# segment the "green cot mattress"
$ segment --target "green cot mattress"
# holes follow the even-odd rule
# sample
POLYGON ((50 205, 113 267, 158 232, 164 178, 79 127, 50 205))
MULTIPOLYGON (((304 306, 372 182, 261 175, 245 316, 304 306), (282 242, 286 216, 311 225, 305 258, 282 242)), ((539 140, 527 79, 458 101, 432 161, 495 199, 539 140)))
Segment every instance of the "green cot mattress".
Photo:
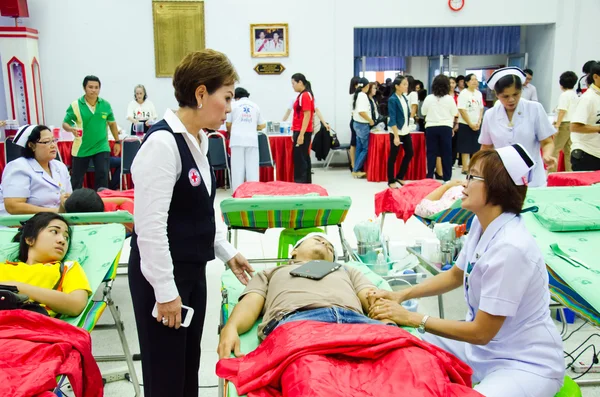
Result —
MULTIPOLYGON (((127 211, 118 211, 114 212, 86 213, 68 213, 60 214, 72 224, 113 223, 133 223, 134 219, 132 214, 127 211)), ((22 222, 30 219, 32 215, 11 215, 9 216, 0 216, 0 226, 6 226, 11 227, 20 226, 22 222)))
MULTIPOLYGON (((71 242, 71 247, 65 260, 78 261, 84 270, 92 291, 96 292, 105 279, 114 279, 125 237, 125 229, 123 225, 117 224, 109 224, 107 225, 89 225, 73 227, 73 234, 71 242)), ((61 317, 62 320, 70 324, 90 331, 97 321, 105 306, 104 301, 97 304, 92 304, 92 295, 85 310, 77 317, 61 317)), ((18 243, 11 242, 18 229, 0 229, 0 261, 13 260, 18 256, 18 243)))
MULTIPOLYGON (((600 326, 600 263, 598 247, 600 243, 600 231, 586 231, 552 232, 545 227, 532 212, 523 214, 527 226, 543 253, 550 277, 550 287, 553 297, 585 318, 600 326), (575 267, 568 262, 555 255, 549 246, 557 243, 562 251, 586 264, 590 270, 581 267, 575 267)), ((550 188, 530 188, 524 206, 526 208, 553 202, 592 202, 597 201, 600 194, 600 185, 582 187, 550 188)))
POLYGON ((273 197, 247 198, 229 198, 222 201, 220 206, 224 221, 229 228, 247 229, 292 228, 296 229, 341 224, 344 220, 351 205, 351 197, 311 196, 271 196, 273 197))
MULTIPOLYGON (((231 314, 239 298, 245 287, 239 282, 230 269, 223 273, 221 280, 222 284, 222 290, 227 290, 227 304, 223 304, 222 309, 222 317, 225 323, 231 314)), ((258 333, 258 326, 263 319, 259 319, 254 325, 252 329, 240 336, 241 344, 240 350, 247 354, 257 348, 259 344, 258 333)), ((369 269, 366 265, 358 262, 349 262, 344 265, 355 267, 363 272, 367 277, 377 288, 390 291, 391 289, 387 281, 382 278, 369 269)), ((238 397, 234 385, 229 383, 227 396, 232 397, 238 397)), ((420 337, 414 328, 404 328, 416 337, 420 337)))

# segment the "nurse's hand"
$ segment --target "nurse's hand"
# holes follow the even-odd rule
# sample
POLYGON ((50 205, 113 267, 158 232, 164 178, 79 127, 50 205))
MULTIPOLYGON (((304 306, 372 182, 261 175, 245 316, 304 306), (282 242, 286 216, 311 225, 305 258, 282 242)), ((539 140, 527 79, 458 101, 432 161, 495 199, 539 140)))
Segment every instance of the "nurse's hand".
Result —
POLYGON ((392 320, 398 325, 403 326, 418 327, 420 324, 420 319, 421 315, 406 310, 402 305, 390 300, 378 300, 374 306, 371 309, 369 313, 369 317, 376 320, 392 320))
POLYGON ((556 158, 551 155, 544 155, 543 158, 544 163, 547 168, 557 167, 557 165, 558 163, 556 158))
POLYGON ((64 193, 66 194, 61 195, 60 204, 58 212, 61 213, 66 213, 65 207, 65 203, 66 201, 70 196, 70 194, 68 193, 64 193))
POLYGON ((405 290, 397 291, 393 292, 384 290, 375 290, 368 293, 367 297, 369 308, 372 308, 378 300, 382 299, 394 301, 398 303, 402 303, 403 301, 407 300, 405 290))
POLYGON ((176 299, 170 302, 162 303, 157 303, 157 314, 156 321, 161 322, 165 326, 172 328, 179 329, 181 322, 181 311, 182 301, 179 295, 176 299))
POLYGON ((237 278, 243 285, 247 285, 254 272, 253 268, 248 262, 246 258, 242 255, 238 253, 229 261, 227 263, 229 267, 237 278))

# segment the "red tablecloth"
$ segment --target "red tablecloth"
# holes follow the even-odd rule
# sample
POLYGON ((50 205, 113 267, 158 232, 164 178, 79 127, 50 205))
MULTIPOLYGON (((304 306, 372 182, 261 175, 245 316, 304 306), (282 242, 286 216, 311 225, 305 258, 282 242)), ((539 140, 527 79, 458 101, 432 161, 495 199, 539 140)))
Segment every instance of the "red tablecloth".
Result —
POLYGON ((441 183, 432 179, 426 179, 419 181, 408 183, 402 188, 394 189, 389 188, 375 195, 375 213, 377 217, 382 213, 394 213, 398 219, 402 219, 406 222, 414 213, 416 207, 422 199, 441 185, 441 183))
MULTIPOLYGON (((57 147, 62 159, 64 163, 67 167, 72 167, 72 158, 71 153, 73 142, 71 141, 59 141, 57 147)), ((4 142, 0 142, 0 182, 5 167, 4 142)), ((94 187, 94 173, 87 173, 84 179, 83 187, 94 187)), ((130 173, 129 175, 125 175, 125 181, 124 188, 133 188, 133 184, 130 173)), ((114 145, 114 141, 110 141, 111 151, 114 145)))
MULTIPOLYGON (((365 165, 365 170, 367 173, 367 180, 373 182, 387 182, 387 163, 389 155, 390 145, 389 133, 370 133, 367 159, 365 165)), ((405 177, 406 180, 420 180, 426 178, 426 152, 425 135, 421 132, 411 133, 414 154, 405 177)), ((395 166, 395 173, 399 170, 404 151, 400 150, 395 166)))
POLYGON ((322 196, 328 196, 327 191, 321 186, 314 184, 298 184, 290 182, 274 181, 270 182, 247 182, 239 186, 233 194, 233 198, 249 198, 257 195, 280 196, 303 195, 312 193, 316 193, 322 196))
POLYGON ((270 135, 269 139, 272 155, 276 169, 276 180, 279 181, 294 182, 293 144, 291 136, 287 135, 270 135))
POLYGON ((600 171, 594 171, 590 172, 566 172, 552 173, 548 175, 548 187, 569 186, 589 186, 595 184, 600 183, 600 171))

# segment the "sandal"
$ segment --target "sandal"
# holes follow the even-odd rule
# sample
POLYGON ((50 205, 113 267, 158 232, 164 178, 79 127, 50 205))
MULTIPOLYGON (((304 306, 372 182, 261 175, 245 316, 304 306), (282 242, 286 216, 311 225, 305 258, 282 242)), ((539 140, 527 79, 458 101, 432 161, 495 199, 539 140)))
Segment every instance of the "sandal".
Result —
POLYGON ((398 186, 398 183, 395 181, 396 182, 388 183, 388 188, 393 189, 397 189, 401 186, 398 186))
POLYGON ((405 185, 406 183, 398 179, 396 179, 396 183, 398 183, 401 187, 405 185))

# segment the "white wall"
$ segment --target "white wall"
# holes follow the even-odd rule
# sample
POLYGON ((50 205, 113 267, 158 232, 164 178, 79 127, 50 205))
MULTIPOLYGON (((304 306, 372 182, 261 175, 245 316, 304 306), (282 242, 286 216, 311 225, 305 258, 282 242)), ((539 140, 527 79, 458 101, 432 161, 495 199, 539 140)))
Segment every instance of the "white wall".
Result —
POLYGON ((429 74, 428 76, 429 62, 428 57, 424 56, 420 57, 407 57, 407 74, 413 76, 414 78, 423 82, 425 87, 429 87, 429 74))
MULTIPOLYGON (((583 62, 599 56, 600 36, 594 34, 594 15, 600 15, 600 0, 574 0, 567 2, 556 0, 505 0, 499 8, 496 0, 481 0, 468 2, 463 10, 457 13, 450 11, 445 1, 433 0, 371 0, 370 8, 385 11, 378 14, 377 23, 355 11, 365 6, 363 0, 307 0, 299 6, 288 1, 278 2, 263 0, 205 0, 207 46, 226 52, 241 76, 241 82, 252 94, 253 99, 260 104, 268 119, 279 119, 293 96, 289 77, 296 72, 303 72, 313 84, 319 108, 340 134, 342 141, 348 140, 348 83, 353 73, 353 27, 471 26, 477 23, 488 25, 519 25, 556 24, 555 52, 551 55, 543 54, 554 79, 565 70, 572 69, 579 73, 583 62), (249 44, 249 23, 284 22, 290 24, 290 57, 260 60, 251 58, 249 44), (287 70, 280 76, 259 76, 251 69, 260 61, 275 61, 283 63, 287 70), (410 6, 410 12, 402 12, 410 6)), ((151 98, 161 113, 168 106, 175 106, 170 79, 154 78, 154 57, 151 0, 105 0, 101 2, 89 0, 29 0, 30 17, 25 24, 40 30, 40 51, 47 117, 50 123, 59 123, 68 104, 82 93, 81 82, 86 73, 97 74, 103 81, 102 95, 112 103, 118 120, 124 124, 126 105, 132 98, 133 87, 138 83, 145 84, 151 98)), ((549 98, 557 97, 557 89, 552 85, 549 98)), ((538 81, 538 85, 551 83, 538 81)))
POLYGON ((554 69, 549 61, 554 58, 555 33, 556 29, 554 24, 548 25, 531 26, 527 27, 526 49, 529 55, 528 68, 534 72, 532 83, 536 88, 538 92, 538 98, 548 113, 552 111, 552 99, 553 87, 558 85, 558 75, 554 75, 554 69))

